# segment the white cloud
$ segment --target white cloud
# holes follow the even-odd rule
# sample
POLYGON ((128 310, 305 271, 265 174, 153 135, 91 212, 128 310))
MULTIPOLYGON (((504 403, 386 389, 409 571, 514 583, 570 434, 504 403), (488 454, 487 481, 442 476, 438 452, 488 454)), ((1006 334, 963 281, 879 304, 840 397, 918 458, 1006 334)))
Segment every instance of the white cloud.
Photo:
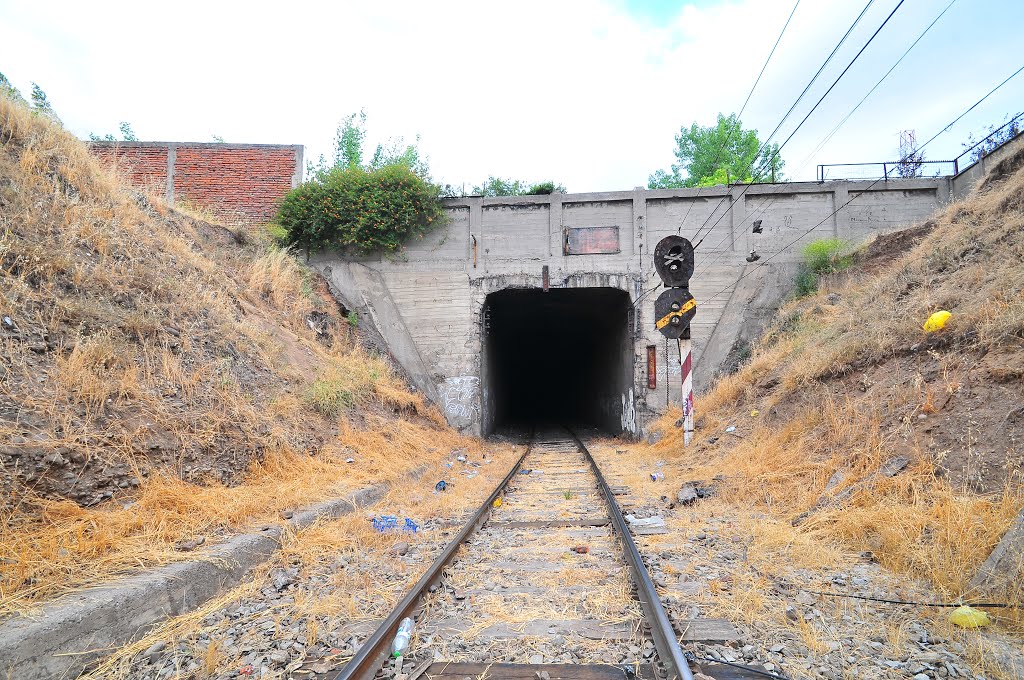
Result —
MULTIPOLYGON (((52 3, 0 7, 4 38, 0 46, 0 69, 22 88, 32 79, 43 85, 68 127, 78 134, 115 132, 119 120, 129 120, 142 139, 208 141, 214 133, 232 141, 306 144, 309 157, 328 152, 340 117, 365 106, 373 138, 420 135, 436 176, 454 183, 471 183, 491 174, 532 179, 554 178, 575 190, 626 189, 646 182, 647 174, 672 162, 672 137, 682 124, 712 122, 716 113, 738 110, 792 5, 792 0, 745 0, 708 7, 683 6, 675 18, 660 25, 632 16, 618 2, 541 2, 530 0, 512 5, 462 2, 312 3, 52 3)), ((813 162, 888 159, 895 153, 899 129, 916 128, 922 141, 1013 70, 1014 18, 1024 14, 1014 3, 992 8, 961 0, 881 89, 797 178, 813 177, 813 162), (986 23, 987 39, 971 42, 970 28, 998 9, 1003 21, 986 23)), ((745 123, 767 135, 862 6, 863 0, 822 3, 804 0, 744 116, 745 123)), ((791 173, 818 141, 892 63, 946 2, 908 2, 783 154, 791 173)), ((878 1, 798 113, 805 112, 896 3, 878 1)), ((1023 77, 936 150, 948 155, 969 130, 1020 105, 1023 77)))

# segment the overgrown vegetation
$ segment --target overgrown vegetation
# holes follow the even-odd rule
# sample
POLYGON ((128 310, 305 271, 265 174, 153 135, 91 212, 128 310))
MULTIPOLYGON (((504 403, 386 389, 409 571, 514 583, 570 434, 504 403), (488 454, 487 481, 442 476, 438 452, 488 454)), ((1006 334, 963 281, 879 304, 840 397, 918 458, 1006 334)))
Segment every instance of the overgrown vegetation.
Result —
POLYGON ((478 195, 488 197, 530 195, 545 195, 555 193, 566 193, 567 191, 564 185, 551 181, 547 181, 532 183, 520 180, 507 179, 493 176, 489 176, 486 181, 478 185, 473 185, 470 192, 473 195, 478 195))
POLYGON ((966 149, 972 149, 969 157, 972 163, 980 160, 982 156, 987 155, 1015 137, 1021 132, 1021 124, 1024 119, 1024 111, 1011 117, 1007 116, 1001 125, 991 124, 987 129, 987 134, 983 135, 980 140, 976 140, 973 133, 969 135, 967 141, 961 145, 966 149))
MULTIPOLYGON (((137 142, 138 138, 130 123, 126 121, 121 121, 119 125, 119 130, 121 134, 121 141, 132 142, 137 142)), ((103 141, 113 142, 118 140, 114 135, 109 133, 105 135, 101 136, 94 133, 89 133, 89 140, 94 142, 103 141)))
POLYGON ((816 291, 821 277, 838 272, 848 267, 853 261, 848 242, 833 238, 815 240, 805 245, 802 250, 802 261, 799 266, 796 279, 796 288, 798 296, 806 296, 816 291))
POLYGON ((405 144, 400 138, 378 145, 371 159, 365 162, 366 114, 361 112, 346 117, 338 128, 333 163, 329 164, 321 157, 320 162, 309 167, 307 180, 284 198, 275 222, 285 231, 283 243, 310 251, 333 249, 355 254, 398 251, 409 238, 422 237, 447 218, 440 202, 441 188, 431 181, 427 160, 422 157, 416 144, 405 144))

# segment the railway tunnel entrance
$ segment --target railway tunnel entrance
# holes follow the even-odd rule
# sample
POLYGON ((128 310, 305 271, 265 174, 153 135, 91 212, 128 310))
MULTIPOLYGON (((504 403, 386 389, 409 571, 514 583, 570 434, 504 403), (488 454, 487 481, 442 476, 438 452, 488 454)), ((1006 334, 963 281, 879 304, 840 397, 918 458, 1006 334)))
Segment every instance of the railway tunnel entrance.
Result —
POLYGON ((623 430, 623 403, 632 411, 633 373, 632 308, 629 295, 622 289, 610 288, 508 289, 488 294, 484 304, 483 382, 483 428, 485 436, 497 430, 527 426, 567 425, 596 428, 615 435, 623 430))

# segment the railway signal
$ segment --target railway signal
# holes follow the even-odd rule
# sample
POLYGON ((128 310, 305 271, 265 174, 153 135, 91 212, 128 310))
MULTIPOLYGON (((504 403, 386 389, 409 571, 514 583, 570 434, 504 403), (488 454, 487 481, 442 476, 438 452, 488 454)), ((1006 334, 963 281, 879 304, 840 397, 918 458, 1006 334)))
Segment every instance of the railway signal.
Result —
POLYGON ((667 338, 676 340, 679 348, 681 369, 684 446, 689 445, 693 432, 692 350, 690 331, 690 323, 696 313, 696 302, 689 290, 689 280, 694 271, 694 248, 690 241, 678 235, 671 235, 659 241, 654 251, 655 267, 666 288, 655 301, 655 327, 667 338))

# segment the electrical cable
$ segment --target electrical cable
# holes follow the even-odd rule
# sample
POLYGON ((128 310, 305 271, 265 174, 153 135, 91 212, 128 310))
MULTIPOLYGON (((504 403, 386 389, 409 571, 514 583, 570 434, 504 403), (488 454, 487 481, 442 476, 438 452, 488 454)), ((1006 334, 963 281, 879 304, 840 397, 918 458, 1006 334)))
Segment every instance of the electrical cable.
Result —
MULTIPOLYGON (((756 159, 767 147, 770 141, 778 131, 813 85, 821 74, 837 53, 871 6, 875 0, 869 0, 811 79, 804 88, 773 130, 760 146, 754 157, 756 159)), ((728 196, 728 192, 725 193, 720 201, 696 231, 692 240, 696 240, 707 223, 714 215, 728 196)))
POLYGON ((755 674, 777 680, 790 680, 785 676, 773 673, 769 671, 757 668, 753 666, 723 660, 700 656, 692 652, 684 652, 684 657, 689 661, 701 661, 725 664, 732 667, 740 668, 755 674))
MULTIPOLYGON (((773 161, 819 106, 835 87, 901 7, 905 0, 899 0, 896 6, 861 48, 832 84, 793 130, 782 144, 778 146, 767 162, 769 165, 773 161)), ((705 235, 694 247, 696 249, 704 239, 731 210, 736 201, 734 201, 712 226, 705 235)), ((745 194, 751 185, 747 183, 737 200, 745 194)))
MULTIPOLYGON (((750 90, 737 116, 737 123, 741 120, 744 112, 752 96, 789 25, 801 0, 796 1, 785 23, 760 71, 758 76, 750 90)), ((713 169, 717 165, 723 151, 731 140, 735 128, 730 130, 725 142, 719 148, 712 165, 713 169)), ((677 229, 677 234, 681 233, 682 226, 685 222, 692 207, 696 200, 690 202, 690 204, 677 229)), ((695 199, 699 197, 703 187, 699 187, 695 199)))
POLYGON ((1018 123, 1023 116, 1024 118, 1024 111, 1021 111, 1010 119, 1000 127, 992 131, 985 137, 970 147, 964 150, 960 155, 958 159, 970 152, 1000 132, 1005 128, 1015 123, 1018 123))
MULTIPOLYGON (((764 266, 770 261, 787 250, 808 234, 815 230, 847 206, 854 200, 867 192, 879 182, 887 178, 879 177, 840 206, 836 208, 828 215, 809 229, 803 232, 781 249, 741 276, 729 286, 718 291, 703 303, 706 304, 764 266)), ((934 135, 916 150, 921 151, 929 144, 949 129, 955 123, 997 91, 1015 76, 1024 70, 1024 65, 986 94, 960 115, 951 123, 934 135)))
POLYGON ((638 304, 649 294, 655 291, 663 285, 662 283, 658 283, 658 284, 644 292, 637 298, 634 302, 632 306, 634 307, 638 304))
MULTIPOLYGON (((821 141, 801 163, 799 167, 803 168, 815 153, 819 151, 842 127, 899 65, 913 49, 952 6, 958 0, 952 0, 918 36, 893 65, 821 141)), ((749 218, 753 222, 758 215, 762 214, 776 201, 775 197, 770 200, 766 197, 759 206, 749 218)), ((724 252, 721 252, 709 263, 702 266, 702 270, 706 270, 712 264, 723 256, 724 252)), ((728 234, 716 244, 715 249, 719 248, 729 237, 728 234)))
POLYGON ((857 599, 890 604, 919 606, 924 607, 957 608, 963 606, 967 606, 977 608, 1018 608, 1017 605, 1006 603, 930 603, 906 601, 887 599, 843 593, 825 592, 806 589, 801 589, 806 592, 822 596, 831 597, 837 597, 857 599))
POLYGON ((876 90, 902 62, 914 48, 951 7, 955 4, 957 0, 952 0, 919 35, 890 68, 859 101, 816 146, 801 163, 799 168, 803 168, 811 157, 823 148, 832 138, 876 90))
POLYGON ((1004 85, 1024 70, 1024 66, 1022 66, 1008 77, 955 119, 926 142, 920 146, 918 150, 922 149, 937 137, 945 132, 966 115, 980 104, 992 94, 998 90, 1004 85))
MULTIPOLYGON (((743 220, 743 226, 741 232, 746 230, 746 223, 749 221, 751 225, 759 216, 764 215, 769 207, 774 204, 780 194, 791 194, 793 190, 783 183, 777 190, 766 193, 759 204, 750 215, 746 216, 743 220)), ((716 256, 709 261, 704 263, 695 271, 693 278, 697 278, 698 274, 708 269, 728 252, 727 250, 718 250, 724 243, 732 237, 733 233, 729 231, 714 245, 714 249, 718 251, 716 256)))

